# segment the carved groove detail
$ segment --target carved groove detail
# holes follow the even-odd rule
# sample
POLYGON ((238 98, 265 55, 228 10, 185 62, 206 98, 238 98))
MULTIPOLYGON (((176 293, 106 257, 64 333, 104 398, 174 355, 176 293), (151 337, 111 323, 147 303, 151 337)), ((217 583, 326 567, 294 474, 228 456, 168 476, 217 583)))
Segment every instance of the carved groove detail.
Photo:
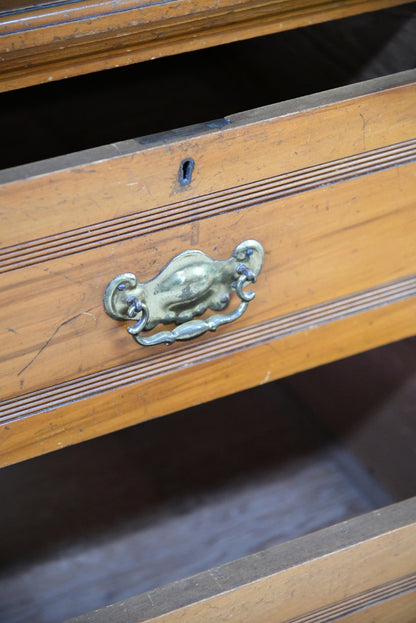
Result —
POLYGON ((4 401, 0 403, 0 425, 19 419, 64 406, 76 401, 89 398, 97 394, 128 386, 176 371, 181 368, 192 366, 221 357, 230 355, 240 350, 256 346, 295 333, 312 329, 325 324, 409 298, 416 296, 416 274, 405 278, 304 309, 217 336, 213 339, 187 345, 133 362, 95 373, 4 401))
POLYGON ((416 160, 416 138, 399 144, 378 149, 259 181, 254 182, 180 202, 113 219, 8 247, 0 250, 0 273, 6 272, 71 255, 170 228, 234 211, 248 208, 267 202, 369 174, 393 167, 410 163, 416 160))
POLYGON ((285 623, 327 623, 369 607, 373 606, 385 600, 397 597, 406 592, 416 590, 416 575, 412 574, 399 579, 374 588, 329 606, 307 614, 289 620, 285 623))

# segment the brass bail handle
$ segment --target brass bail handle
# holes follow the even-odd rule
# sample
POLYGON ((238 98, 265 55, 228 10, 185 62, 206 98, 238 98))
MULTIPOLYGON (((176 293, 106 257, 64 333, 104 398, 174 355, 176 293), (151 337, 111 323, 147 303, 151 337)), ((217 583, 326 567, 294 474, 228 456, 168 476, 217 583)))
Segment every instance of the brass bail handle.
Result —
POLYGON ((133 273, 124 273, 112 279, 105 291, 104 300, 105 311, 116 320, 137 320, 126 329, 140 345, 149 346, 164 343, 168 345, 176 341, 183 341, 192 339, 238 319, 245 311, 249 303, 255 296, 255 292, 243 289, 249 284, 254 283, 263 265, 264 253, 262 245, 257 240, 246 240, 238 245, 229 260, 215 260, 199 250, 188 250, 174 257, 156 277, 145 283, 139 283, 133 273), (236 309, 226 314, 215 314, 206 319, 193 319, 208 310, 220 311, 226 308, 234 291, 241 301, 236 309), (164 330, 145 338, 142 332, 151 330, 159 324, 174 324, 179 325, 171 330, 164 330))

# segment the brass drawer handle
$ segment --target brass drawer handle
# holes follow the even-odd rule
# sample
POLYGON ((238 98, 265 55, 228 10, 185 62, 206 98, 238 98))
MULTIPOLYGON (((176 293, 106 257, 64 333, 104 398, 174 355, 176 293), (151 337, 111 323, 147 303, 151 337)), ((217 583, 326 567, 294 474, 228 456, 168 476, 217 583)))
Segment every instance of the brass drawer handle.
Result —
POLYGON ((249 283, 254 283, 262 267, 264 256, 262 245, 254 240, 246 240, 238 245, 229 259, 222 261, 214 260, 200 250, 188 250, 176 256, 167 265, 155 278, 145 283, 138 283, 134 273, 124 273, 114 278, 107 286, 104 297, 104 306, 107 313, 116 320, 138 319, 136 323, 126 328, 139 344, 147 346, 163 343, 171 344, 177 340, 189 340, 237 319, 243 314, 256 293, 242 289, 249 283), (241 301, 237 309, 227 314, 215 314, 205 320, 201 319, 191 320, 196 316, 203 314, 208 308, 218 312, 228 305, 232 291, 236 292, 241 301), (172 330, 162 331, 145 338, 140 332, 153 329, 159 324, 175 324, 180 325, 172 330))

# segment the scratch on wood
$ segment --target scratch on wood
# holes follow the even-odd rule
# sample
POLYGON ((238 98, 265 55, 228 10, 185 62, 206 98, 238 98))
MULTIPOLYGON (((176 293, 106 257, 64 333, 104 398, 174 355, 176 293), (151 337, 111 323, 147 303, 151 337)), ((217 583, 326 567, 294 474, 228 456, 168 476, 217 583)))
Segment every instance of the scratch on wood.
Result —
POLYGON ((217 576, 216 573, 211 570, 209 573, 209 574, 214 581, 215 583, 222 592, 224 590, 223 587, 219 581, 217 576))
POLYGON ((119 148, 117 143, 113 143, 112 146, 117 152, 119 155, 123 155, 119 148))
POLYGON ((91 317, 96 321, 97 320, 95 315, 89 311, 84 311, 86 312, 83 312, 79 315, 87 315, 91 317))
POLYGON ((29 368, 36 360, 40 355, 48 346, 59 331, 63 327, 72 322, 83 315, 87 315, 92 316, 96 321, 96 317, 89 312, 95 308, 93 307, 83 312, 79 313, 72 317, 66 320, 59 324, 50 337, 45 343, 39 350, 29 363, 25 366, 18 372, 17 376, 19 376, 29 368))
POLYGON ((362 113, 360 113, 360 116, 362 120, 362 134, 363 146, 365 150, 366 148, 366 127, 368 123, 368 119, 367 121, 362 113))
POLYGON ((271 374, 271 371, 268 371, 264 378, 261 382, 260 384, 264 384, 268 382, 270 378, 271 374))
POLYGON ((191 228, 191 244, 196 246, 199 242, 199 221, 197 221, 192 223, 191 228))

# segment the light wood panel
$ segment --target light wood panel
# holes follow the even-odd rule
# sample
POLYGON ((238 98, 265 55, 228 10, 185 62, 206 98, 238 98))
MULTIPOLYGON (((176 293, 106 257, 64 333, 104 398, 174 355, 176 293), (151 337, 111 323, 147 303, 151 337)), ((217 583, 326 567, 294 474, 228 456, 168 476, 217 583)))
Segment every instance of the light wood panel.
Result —
MULTIPOLYGON (((107 317, 102 308, 102 296, 109 279, 122 272, 135 271, 143 282, 153 277, 177 252, 197 247, 217 258, 227 258, 237 243, 249 237, 259 238, 266 250, 266 264, 256 288, 258 296, 238 325, 242 327, 413 274, 416 270, 414 195, 416 191, 416 131, 414 71, 231 117, 230 124, 202 135, 192 128, 189 138, 155 137, 143 141, 157 146, 129 153, 131 143, 53 161, 19 168, 3 173, 2 248, 0 252, 0 284, 4 294, 1 323, 5 333, 1 362, 2 399, 151 355, 148 349, 139 348, 121 326, 107 317), (172 180, 185 153, 196 158, 195 181, 187 188, 172 180), (22 305, 22 301, 30 301, 30 315, 22 305), (136 188, 140 185, 148 200, 136 188), (204 173, 203 155, 208 163, 204 173)), ((164 352, 160 346, 151 352, 164 352)))
POLYGON ((138 623, 146 621, 174 622, 201 621, 213 622, 231 618, 243 622, 303 623, 307 621, 322 622, 330 620, 349 621, 410 621, 416 610, 416 527, 415 519, 416 498, 407 501, 312 534, 171 585, 72 620, 76 622, 107 623, 121 616, 125 623, 138 623))
POLYGON ((176 0, 138 4, 132 0, 127 0, 121 5, 107 0, 97 3, 90 0, 86 2, 26 3, 19 0, 5 0, 0 13, 1 54, 0 59, 0 90, 8 90, 114 67, 257 36, 401 4, 399 0, 347 0, 312 2, 308 0, 224 0, 220 3, 213 3, 207 0, 198 0, 188 3, 176 0))
POLYGON ((182 359, 164 373, 163 364, 156 372, 152 366, 144 367, 145 379, 134 370, 118 388, 114 382, 122 375, 123 369, 115 368, 110 378, 98 379, 98 386, 88 395, 77 401, 77 392, 87 388, 94 379, 87 377, 85 388, 82 381, 68 401, 63 387, 61 401, 54 402, 48 392, 30 398, 22 413, 3 420, 0 430, 0 465, 7 465, 143 421, 169 413, 328 362, 379 346, 415 334, 416 306, 414 297, 355 315, 295 332, 291 331, 275 340, 261 340, 250 348, 244 348, 244 343, 227 350, 214 339, 212 343, 212 353, 190 365, 190 353, 186 350, 182 359), (34 411, 31 416, 31 402, 39 399, 45 401, 51 400, 50 410, 34 411))
MULTIPOLYGON (((205 360, 240 351, 245 345, 262 352, 262 343, 290 333, 307 336, 310 328, 326 323, 350 325, 348 317, 361 312, 363 326, 340 351, 345 355, 412 334, 416 264, 414 197, 416 193, 416 108, 415 71, 234 116, 225 124, 143 139, 139 150, 136 141, 3 172, 3 240, 0 258, 0 286, 3 292, 0 326, 4 329, 0 362, 5 463, 74 441, 73 425, 79 429, 74 438, 86 438, 199 402, 201 390, 186 396, 169 385, 175 367, 190 366, 184 378, 206 371, 205 360), (247 238, 257 238, 266 250, 265 266, 256 285, 257 298, 236 325, 231 325, 188 346, 140 348, 121 324, 107 317, 101 304, 107 282, 120 272, 135 271, 142 282, 152 278, 176 254, 189 248, 199 248, 217 259, 229 257, 235 245, 247 238), (195 180, 182 190, 177 180, 178 164, 186 154, 196 159, 195 180), (365 313, 379 313, 384 322, 400 308, 398 326, 374 326, 369 337, 365 313), (106 411, 119 401, 136 373, 141 378, 121 410, 121 420, 106 411), (101 407, 108 421, 97 418, 90 388, 97 392, 113 386, 115 395, 104 394, 101 407), (68 399, 77 401, 76 416, 72 413, 56 438, 57 412, 68 418, 68 399), (134 406, 136 388, 152 401, 152 406, 134 406), (163 375, 163 397, 156 396, 153 377, 163 375), (53 432, 38 427, 45 417, 53 432), (114 385, 118 372, 126 381, 114 385), (17 430, 22 450, 16 449, 17 430)), ((299 343, 293 360, 285 356, 284 365, 258 359, 258 378, 247 368, 240 380, 235 372, 219 381, 209 365, 205 400, 336 358, 332 343, 323 341, 316 363, 306 361, 308 342, 299 343)))
MULTIPOLYGON (((0 286, 3 292, 3 305, 0 311, 0 324, 5 332, 0 360, 1 396, 6 398, 98 371, 105 368, 166 351, 165 344, 155 348, 139 347, 126 330, 126 323, 120 323, 107 316, 102 306, 102 297, 108 282, 119 273, 134 272, 142 282, 154 277, 172 257, 189 248, 199 248, 218 259, 227 258, 238 243, 248 238, 259 239, 266 252, 265 264, 255 287, 257 297, 239 321, 219 330, 218 336, 240 328, 416 273, 416 216, 413 206, 416 189, 416 164, 408 164, 276 201, 270 201, 247 210, 244 216, 237 210, 205 220, 200 224, 174 227, 144 236, 47 262, 1 275, 0 286), (21 301, 30 301, 29 312, 21 301)), ((212 335, 204 339, 215 340, 217 336, 212 335)), ((230 303, 230 309, 236 306, 235 300, 230 303)))
POLYGON ((242 348, 250 348, 259 344, 345 318, 350 316, 390 305, 395 302, 410 299, 416 295, 416 275, 372 289, 344 297, 246 327, 236 328, 228 334, 218 334, 215 341, 209 340, 194 343, 176 350, 166 349, 158 354, 150 354, 152 349, 146 349, 148 357, 115 367, 59 384, 54 387, 27 393, 1 403, 0 410, 2 421, 6 422, 19 416, 32 415, 53 407, 89 397, 104 387, 108 390, 165 374, 180 367, 196 364, 233 353, 242 348))

